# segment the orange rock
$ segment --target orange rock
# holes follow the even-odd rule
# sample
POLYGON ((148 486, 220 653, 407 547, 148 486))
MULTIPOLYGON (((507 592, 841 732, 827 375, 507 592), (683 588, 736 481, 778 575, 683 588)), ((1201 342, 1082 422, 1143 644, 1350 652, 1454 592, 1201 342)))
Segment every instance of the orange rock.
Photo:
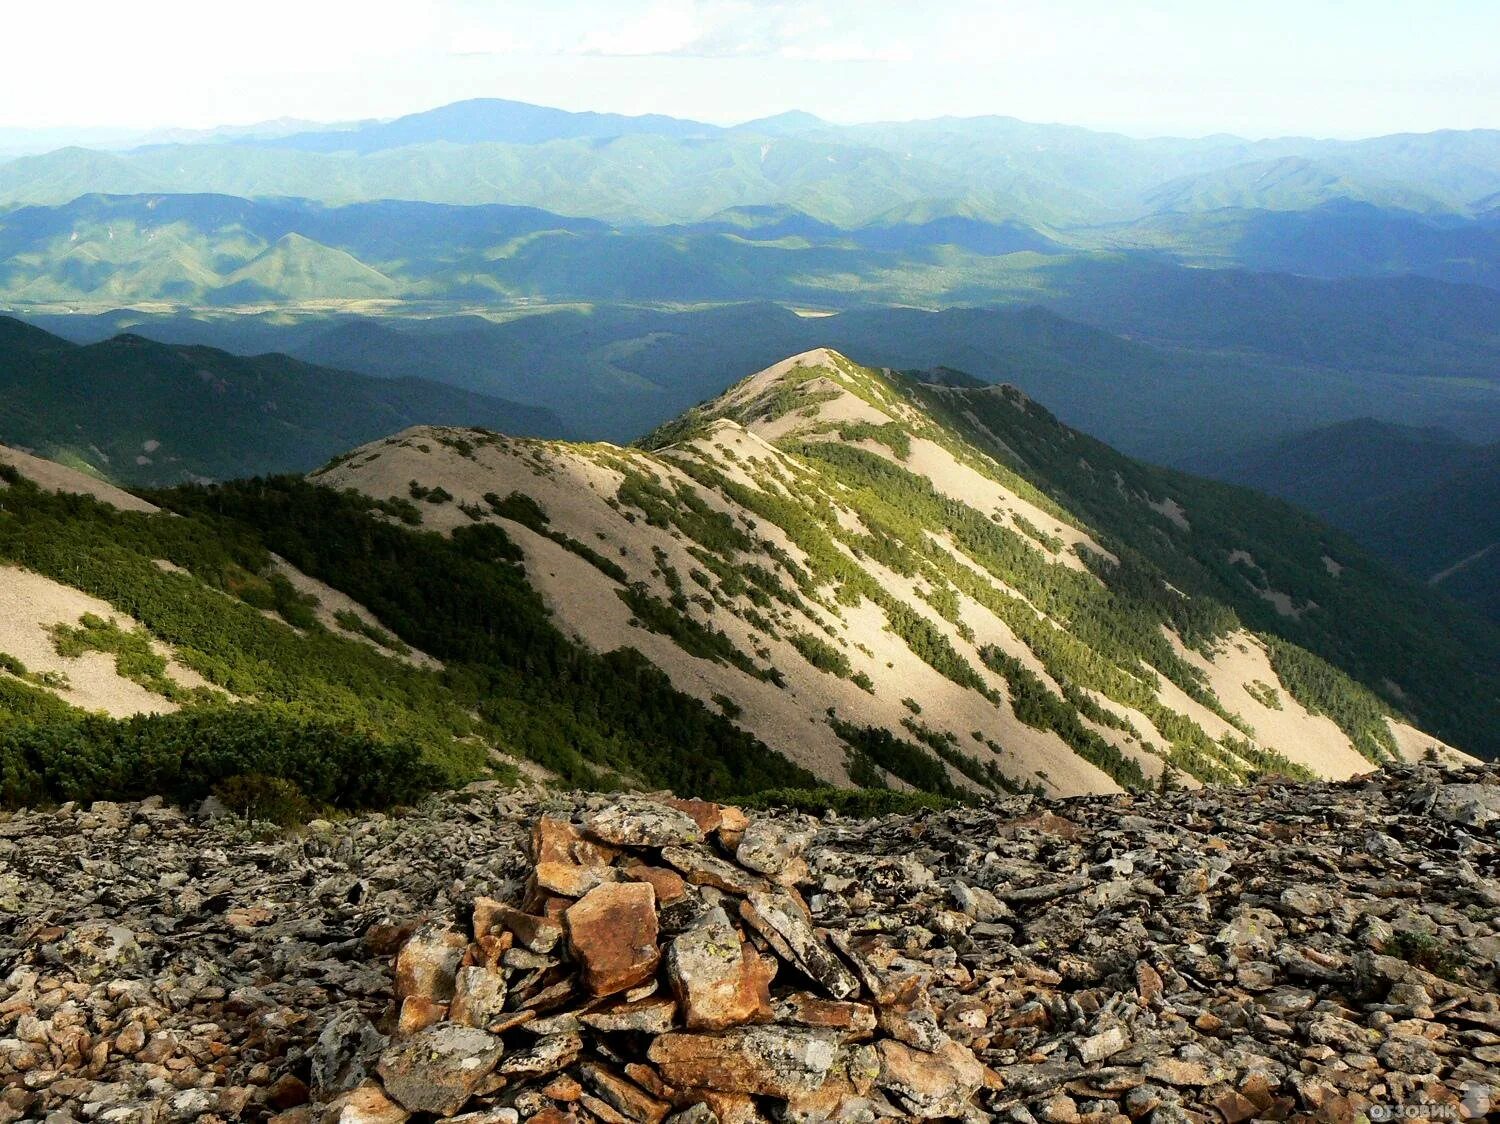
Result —
POLYGON ((585 865, 569 861, 565 862, 548 861, 536 864, 534 871, 535 882, 541 889, 570 898, 579 898, 598 886, 618 880, 618 873, 614 868, 596 865, 585 865))
POLYGON ((760 1113, 755 1101, 749 1095, 723 1092, 715 1090, 695 1090, 677 1102, 687 1108, 701 1103, 712 1112, 720 1124, 765 1124, 766 1117, 760 1113))
POLYGON ((778 1021, 807 1027, 828 1029, 838 1032, 842 1041, 853 1041, 870 1037, 876 1029, 876 1015, 873 1007, 863 1003, 835 1001, 822 998, 807 992, 797 992, 778 1002, 775 1011, 778 1021))
POLYGON ((715 907, 671 942, 666 955, 667 976, 683 1012, 685 1025, 691 1029, 723 1029, 747 1022, 760 1008, 753 949, 746 947, 722 908, 715 907))
POLYGON ((578 1100, 583 1091, 581 1085, 574 1079, 566 1075, 559 1075, 543 1088, 543 1095, 553 1100, 570 1103, 578 1100))
POLYGON ((1141 961, 1137 963, 1135 975, 1137 993, 1142 1004, 1146 1006, 1153 1006, 1159 1002, 1164 992, 1164 984, 1161 976, 1148 962, 1141 961))
POLYGON ((669 798, 662 801, 666 805, 689 815, 705 835, 717 831, 723 823, 725 809, 718 804, 700 799, 689 799, 669 798))
POLYGON ((627 880, 650 883, 655 890, 658 904, 667 905, 682 899, 687 893, 686 884, 682 877, 674 871, 662 867, 658 867, 639 862, 625 865, 622 872, 627 880))
POLYGON ((720 809, 721 823, 718 830, 721 834, 725 832, 743 833, 749 826, 750 818, 742 809, 736 806, 725 806, 720 809))
POLYGON ((750 966, 758 1002, 758 1007, 754 1022, 769 1022, 773 1020, 773 1014, 770 987, 779 969, 779 962, 773 957, 754 950, 752 945, 747 942, 746 947, 747 954, 754 951, 750 966))
POLYGON ((1256 1106, 1257 1111, 1266 1111, 1276 1101, 1276 1094, 1267 1076, 1262 1073, 1256 1072, 1250 1074, 1242 1084, 1238 1092, 1256 1106))
POLYGON ((842 1077, 834 1077, 826 1081, 821 1088, 809 1094, 789 1100, 785 1112, 785 1119, 808 1121, 822 1121, 843 1119, 839 1113, 845 1102, 855 1099, 858 1095, 848 1080, 842 1077))
POLYGON ((422 996, 408 996, 401 1002, 397 1023, 397 1036, 416 1033, 439 1022, 447 1016, 447 1005, 422 996))
POLYGON ((602 1065, 588 1062, 577 1067, 582 1083, 600 1099, 628 1119, 643 1124, 659 1124, 671 1110, 669 1104, 653 1096, 637 1085, 602 1065))
POLYGON ((672 1089, 664 1083, 657 1072, 649 1066, 638 1062, 633 1062, 625 1065, 625 1075, 630 1079, 656 1097, 663 1099, 671 1099, 672 1089))
POLYGON ((240 928, 252 928, 267 924, 275 918, 272 911, 264 907, 257 906, 233 908, 225 914, 225 920, 230 926, 240 928))
POLYGON ((478 938, 470 944, 461 963, 461 967, 479 966, 488 967, 495 967, 499 965, 505 952, 513 946, 513 936, 508 932, 498 934, 488 933, 478 938))
POLYGON ((1012 837, 1022 830, 1030 830, 1059 837, 1068 841, 1077 840, 1081 830, 1077 824, 1072 821, 1048 811, 1041 811, 999 826, 996 830, 996 835, 1006 839, 1012 837))
POLYGON ((303 1081, 291 1074, 283 1074, 270 1089, 267 1096, 268 1103, 273 1107, 279 1109, 289 1109, 308 1103, 310 1099, 309 1089, 303 1081))
POLYGON ((473 937, 478 939, 498 928, 496 921, 498 914, 510 907, 495 899, 481 896, 474 900, 471 915, 473 937))
POLYGON ((560 919, 565 912, 573 903, 573 899, 555 895, 544 894, 539 895, 538 903, 530 912, 555 920, 560 919))
POLYGON ((822 1086, 836 1062, 838 1048, 835 1036, 826 1031, 754 1026, 737 1028, 717 1034, 669 1033, 654 1039, 647 1055, 668 1084, 682 1088, 788 1099, 812 1093, 822 1086))
POLYGON ((581 966, 584 983, 595 996, 602 996, 625 991, 642 983, 653 975, 660 961, 660 951, 657 944, 658 927, 654 891, 649 883, 610 883, 593 888, 564 913, 570 950, 581 966))
MULTIPOLYGON (((554 918, 526 913, 512 907, 496 903, 498 908, 488 911, 486 919, 492 927, 497 928, 532 952, 540 954, 551 953, 561 940, 563 933, 561 924, 554 918)), ((478 915, 478 906, 476 902, 476 928, 478 915)))
POLYGON ((585 1112, 584 1119, 592 1124, 596 1121, 600 1124, 636 1124, 631 1119, 600 1098, 586 1092, 580 1099, 577 1106, 585 1112))
POLYGON ((398 1000, 413 996, 439 1001, 451 999, 457 970, 469 944, 464 935, 441 923, 429 923, 418 928, 396 956, 394 988, 398 1000))
POLYGON ((1245 1096, 1233 1090, 1226 1090, 1213 1100, 1214 1106, 1224 1118, 1227 1124, 1240 1124, 1253 1118, 1259 1110, 1256 1104, 1245 1096))
POLYGON ((405 1124, 411 1114, 407 1110, 387 1097, 378 1084, 372 1081, 340 1095, 330 1102, 322 1117, 323 1124, 405 1124))
POLYGON ((621 854, 618 849, 596 839, 586 838, 578 828, 566 821, 543 817, 533 826, 532 849, 534 863, 553 862, 574 863, 582 865, 607 865, 621 854))
POLYGON ((364 946, 373 956, 381 958, 394 956, 409 939, 417 927, 416 922, 406 922, 399 924, 374 924, 367 929, 363 939, 364 946))
POLYGON ((569 822, 541 816, 534 825, 532 832, 532 858, 534 863, 553 862, 575 862, 572 851, 573 845, 581 840, 581 833, 569 822))

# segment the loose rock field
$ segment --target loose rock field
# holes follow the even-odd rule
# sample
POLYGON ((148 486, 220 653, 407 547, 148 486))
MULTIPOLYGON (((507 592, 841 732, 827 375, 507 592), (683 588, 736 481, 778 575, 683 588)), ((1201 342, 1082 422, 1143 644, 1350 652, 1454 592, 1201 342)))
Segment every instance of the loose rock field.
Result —
POLYGON ((743 811, 694 801, 474 788, 397 816, 365 816, 273 837, 229 818, 191 815, 153 801, 0 815, 0 1121, 476 1121, 732 1122, 909 1119, 1088 1121, 1360 1120, 1397 1108, 1431 1119, 1480 1119, 1500 1106, 1500 767, 1399 767, 1348 782, 1045 801, 1023 796, 947 812, 859 821, 743 811))

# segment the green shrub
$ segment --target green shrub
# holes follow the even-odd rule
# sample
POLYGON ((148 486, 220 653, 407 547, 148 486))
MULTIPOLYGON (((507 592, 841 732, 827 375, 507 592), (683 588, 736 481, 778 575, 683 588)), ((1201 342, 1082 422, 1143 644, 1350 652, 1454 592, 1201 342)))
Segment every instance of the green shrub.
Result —
POLYGON ((791 643, 812 666, 841 678, 849 678, 852 670, 850 663, 846 655, 836 647, 823 639, 805 631, 791 632, 788 638, 791 643))
POLYGON ((140 629, 123 630, 114 619, 106 620, 93 613, 85 613, 80 617, 78 627, 61 623, 51 626, 54 647, 58 655, 71 659, 80 658, 85 652, 95 651, 114 655, 117 673, 154 693, 175 701, 188 701, 193 695, 167 676, 167 660, 153 650, 149 636, 140 629))
POLYGON ((1399 931, 1385 941, 1381 951, 1386 955, 1400 959, 1448 980, 1456 979, 1463 965, 1463 958, 1453 949, 1435 936, 1411 931, 1399 931))
POLYGON ((397 639, 384 630, 366 620, 352 610, 340 609, 334 613, 335 622, 344 630, 367 638, 377 645, 402 656, 410 655, 411 648, 397 639))
POLYGON ((825 787, 795 789, 785 788, 766 790, 740 801, 747 807, 764 809, 785 808, 816 815, 831 811, 840 816, 856 818, 866 818, 889 814, 911 814, 926 811, 941 811, 958 805, 954 800, 926 792, 898 792, 887 789, 871 788, 844 789, 829 786, 825 787))
POLYGON ((858 784, 869 787, 880 787, 874 782, 879 776, 866 770, 863 761, 875 765, 919 790, 961 800, 968 794, 950 781, 942 762, 916 744, 897 737, 884 728, 857 725, 833 717, 829 722, 834 731, 849 747, 854 759, 851 763, 851 778, 858 784), (853 775, 858 768, 860 776, 853 775))
POLYGON ((283 778, 251 773, 232 776, 214 786, 212 793, 226 808, 249 821, 267 822, 284 827, 300 825, 313 818, 314 809, 294 783, 283 778))
POLYGON ((184 804, 200 800, 225 779, 245 774, 257 774, 289 782, 314 805, 358 810, 407 803, 436 788, 460 783, 478 774, 477 762, 465 769, 445 768, 425 755, 413 742, 384 740, 283 709, 252 705, 203 707, 164 715, 144 715, 121 720, 77 713, 48 721, 0 728, 0 804, 10 807, 75 800, 131 800, 159 793, 184 804))

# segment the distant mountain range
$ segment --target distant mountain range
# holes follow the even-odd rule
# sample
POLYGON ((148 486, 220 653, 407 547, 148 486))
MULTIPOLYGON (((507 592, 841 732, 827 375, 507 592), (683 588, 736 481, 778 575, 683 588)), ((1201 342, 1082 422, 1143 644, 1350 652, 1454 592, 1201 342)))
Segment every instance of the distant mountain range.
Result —
POLYGON ((377 375, 431 379, 550 409, 578 436, 630 440, 725 387, 745 365, 766 364, 799 349, 831 345, 876 364, 902 369, 954 366, 990 381, 1007 381, 1052 404, 1062 418, 1137 456, 1170 464, 1371 412, 1390 420, 1445 426, 1475 441, 1500 439, 1500 293, 1409 278, 1336 282, 1114 261, 1059 262, 1034 278, 1053 287, 1035 304, 933 310, 872 307, 810 317, 764 301, 676 311, 601 304, 506 316, 405 314, 399 305, 377 316, 309 311, 301 315, 202 311, 28 315, 28 320, 82 343, 129 331, 174 343, 205 342, 243 355, 279 350, 309 362, 377 375))
POLYGON ((841 225, 865 223, 894 207, 922 199, 972 200, 1029 224, 1089 225, 1162 213, 1224 208, 1306 209, 1333 199, 1353 199, 1423 214, 1479 214, 1500 189, 1500 131, 1441 132, 1346 141, 1289 138, 1255 141, 1226 136, 1150 140, 998 117, 839 126, 797 113, 726 128, 668 117, 571 112, 498 99, 478 99, 397 118, 325 128, 299 123, 194 136, 190 143, 152 144, 120 152, 92 153, 76 148, 20 158, 0 168, 0 201, 59 204, 89 191, 220 192, 241 195, 291 195, 335 201, 396 198, 468 204, 497 202, 536 205, 574 215, 647 222, 698 221, 731 205, 786 204, 841 225))
MULTIPOLYGON (((1436 304, 1452 305, 1455 323, 1492 316, 1493 297, 1463 290, 1374 284, 1411 276, 1490 287, 1500 280, 1500 224, 1445 221, 1340 202, 1309 212, 1216 212, 1188 238, 1177 220, 1093 234, 1094 250, 973 208, 915 205, 861 227, 846 230, 784 207, 738 207, 700 223, 626 228, 506 204, 467 207, 391 201, 331 207, 303 200, 253 200, 217 195, 85 196, 58 207, 23 207, 0 213, 0 301, 35 310, 171 304, 246 309, 310 304, 353 310, 371 300, 440 307, 522 307, 538 301, 672 304, 769 300, 820 309, 893 305, 945 306, 1040 300, 1124 331, 1157 331, 1184 303, 1219 303, 1226 318, 1192 326, 1194 339, 1231 342, 1290 317, 1334 327, 1362 354, 1410 330, 1391 303, 1411 301, 1421 331, 1436 304), (1293 277, 1231 277, 1224 266, 1248 265, 1293 277), (1311 280, 1371 282, 1334 289, 1311 280), (1213 274, 1181 266, 1219 266, 1213 274)), ((1269 332, 1284 349, 1294 339, 1327 350, 1320 334, 1269 332)))
POLYGON ((418 378, 383 379, 313 366, 282 355, 239 357, 207 347, 167 345, 127 334, 87 346, 78 346, 13 319, 0 317, 0 442, 128 484, 167 484, 314 468, 350 445, 414 423, 442 418, 453 425, 479 425, 547 436, 561 435, 566 428, 548 412, 418 378))
POLYGON ((314 129, 278 136, 258 136, 234 143, 325 153, 350 152, 362 155, 411 146, 439 143, 467 145, 486 143, 532 144, 571 139, 600 139, 642 134, 680 138, 710 136, 724 131, 714 126, 660 115, 630 116, 612 113, 574 112, 503 99, 472 99, 382 122, 374 122, 328 131, 314 129))

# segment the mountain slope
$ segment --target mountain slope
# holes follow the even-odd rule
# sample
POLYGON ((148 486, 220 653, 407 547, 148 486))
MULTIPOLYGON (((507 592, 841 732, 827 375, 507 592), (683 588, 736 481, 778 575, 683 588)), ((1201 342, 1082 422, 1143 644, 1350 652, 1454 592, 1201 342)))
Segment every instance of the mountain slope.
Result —
POLYGON ((315 803, 366 807, 494 771, 545 770, 571 783, 737 794, 830 781, 962 797, 1025 787, 1077 794, 1197 778, 1230 781, 1261 769, 1348 776, 1388 757, 1452 753, 1292 637, 1377 683, 1397 650, 1416 655, 1385 687, 1426 728, 1491 753, 1494 632, 1469 631, 1334 534, 1252 494, 1140 465, 1059 424, 1016 392, 943 371, 925 382, 816 351, 772 366, 632 449, 503 437, 478 429, 419 427, 354 450, 305 480, 285 476, 152 493, 153 506, 68 470, 11 452, 0 459, 0 597, 0 802, 127 797, 161 790, 185 799, 244 772, 290 777, 315 803), (103 708, 120 719, 87 718, 79 707, 103 708))
POLYGON ((1095 233, 1098 244, 1168 253, 1185 263, 1206 266, 1239 266, 1247 269, 1328 278, 1413 274, 1452 282, 1500 287, 1500 235, 1491 224, 1443 213, 1429 215, 1341 198, 1299 209, 1267 209, 1232 205, 1209 211, 1154 214, 1124 226, 1104 228, 1095 233))
POLYGON ((1275 210, 1305 210, 1335 200, 1359 201, 1387 208, 1423 213, 1449 210, 1438 201, 1392 180, 1355 177, 1336 167, 1296 156, 1246 163, 1167 182, 1149 193, 1143 201, 1151 212, 1188 212, 1232 208, 1275 210))
POLYGON ((193 802, 214 791, 239 812, 306 815, 321 808, 384 807, 487 775, 512 782, 520 771, 590 788, 627 784, 726 794, 812 784, 812 776, 668 684, 662 675, 631 652, 595 655, 557 631, 515 565, 520 554, 495 527, 442 539, 409 531, 401 505, 379 506, 284 477, 159 494, 168 511, 63 467, 0 448, 0 807, 160 795, 193 802), (339 589, 313 578, 275 554, 251 517, 259 514, 290 551, 309 544, 332 552, 339 589), (421 631, 441 658, 399 637, 421 631))
POLYGON ((328 298, 357 299, 393 296, 400 288, 396 282, 343 251, 323 245, 296 233, 288 233, 269 248, 226 277, 224 287, 214 294, 215 300, 226 303, 240 303, 262 299, 303 301, 328 298))
POLYGON ((311 478, 385 502, 416 502, 425 526, 456 535, 496 524, 521 548, 527 575, 561 626, 596 649, 638 648, 685 692, 720 706, 760 739, 823 778, 947 790, 1033 785, 1066 793, 1151 782, 1168 762, 1178 773, 1225 780, 1265 766, 1345 775, 1384 755, 1416 751, 1433 742, 1386 714, 1387 704, 1285 638, 1293 634, 1341 659, 1356 652, 1366 681, 1382 668, 1402 677, 1391 685, 1465 744, 1484 749, 1492 704, 1405 675, 1373 634, 1378 626, 1431 650, 1434 663, 1494 682, 1493 657, 1476 634, 1456 656, 1421 640, 1424 619, 1360 621, 1366 599, 1386 595, 1410 615, 1429 606, 1337 535, 1244 492, 1141 466, 1061 426, 1009 389, 941 386, 859 367, 833 352, 815 351, 778 364, 658 432, 639 449, 518 440, 457 430, 415 429, 359 449, 311 478), (1065 480, 1079 455, 1095 465, 1062 505, 1029 481, 1065 480), (1344 561, 1343 593, 1320 558, 1330 549, 1344 561))
POLYGON ((1285 430, 1363 416, 1420 425, 1440 425, 1472 441, 1500 439, 1500 341, 1493 330, 1500 308, 1483 289, 1424 282, 1422 291, 1404 295, 1407 280, 1316 282, 1233 271, 1131 269, 1116 263, 1044 274, 1054 293, 1042 299, 1066 312, 1020 304, 940 309, 857 308, 831 315, 804 315, 766 300, 678 311, 605 304, 491 318, 477 315, 369 315, 119 311, 98 316, 28 314, 36 324, 83 342, 130 330, 169 342, 202 342, 240 353, 281 351, 312 363, 377 375, 427 378, 550 408, 579 436, 627 442, 723 388, 744 372, 821 344, 897 369, 951 366, 991 381, 1015 383, 1071 424, 1136 457, 1188 466, 1221 450, 1258 444, 1285 430), (1402 332, 1385 326, 1391 316, 1408 320, 1402 332), (1108 327, 1079 322, 1107 318, 1108 327), (1202 324, 1224 324, 1222 335, 1202 324))
POLYGON ((381 379, 317 367, 277 355, 239 357, 205 347, 168 346, 128 334, 82 348, 11 319, 0 317, 0 440, 129 483, 173 483, 196 478, 221 478, 311 468, 353 444, 418 421, 507 426, 554 434, 563 428, 549 413, 452 387, 413 379, 381 379))
POLYGON ((1474 460, 1478 449, 1442 428, 1406 426, 1365 417, 1297 433, 1265 444, 1226 452, 1185 465, 1188 469, 1284 498, 1332 523, 1350 529, 1350 518, 1365 504, 1379 505, 1406 492, 1425 490, 1474 460))
POLYGON ((1276 442, 1200 462, 1203 473, 1285 498, 1348 532, 1372 552, 1414 576, 1480 608, 1493 619, 1500 618, 1500 445, 1475 445, 1460 440, 1449 432, 1360 419, 1293 435, 1276 442))
POLYGON ((1366 506, 1355 514, 1360 525, 1356 536, 1369 543, 1370 549, 1463 601, 1471 603, 1500 623, 1500 444, 1479 448, 1465 462, 1433 484, 1366 506))

